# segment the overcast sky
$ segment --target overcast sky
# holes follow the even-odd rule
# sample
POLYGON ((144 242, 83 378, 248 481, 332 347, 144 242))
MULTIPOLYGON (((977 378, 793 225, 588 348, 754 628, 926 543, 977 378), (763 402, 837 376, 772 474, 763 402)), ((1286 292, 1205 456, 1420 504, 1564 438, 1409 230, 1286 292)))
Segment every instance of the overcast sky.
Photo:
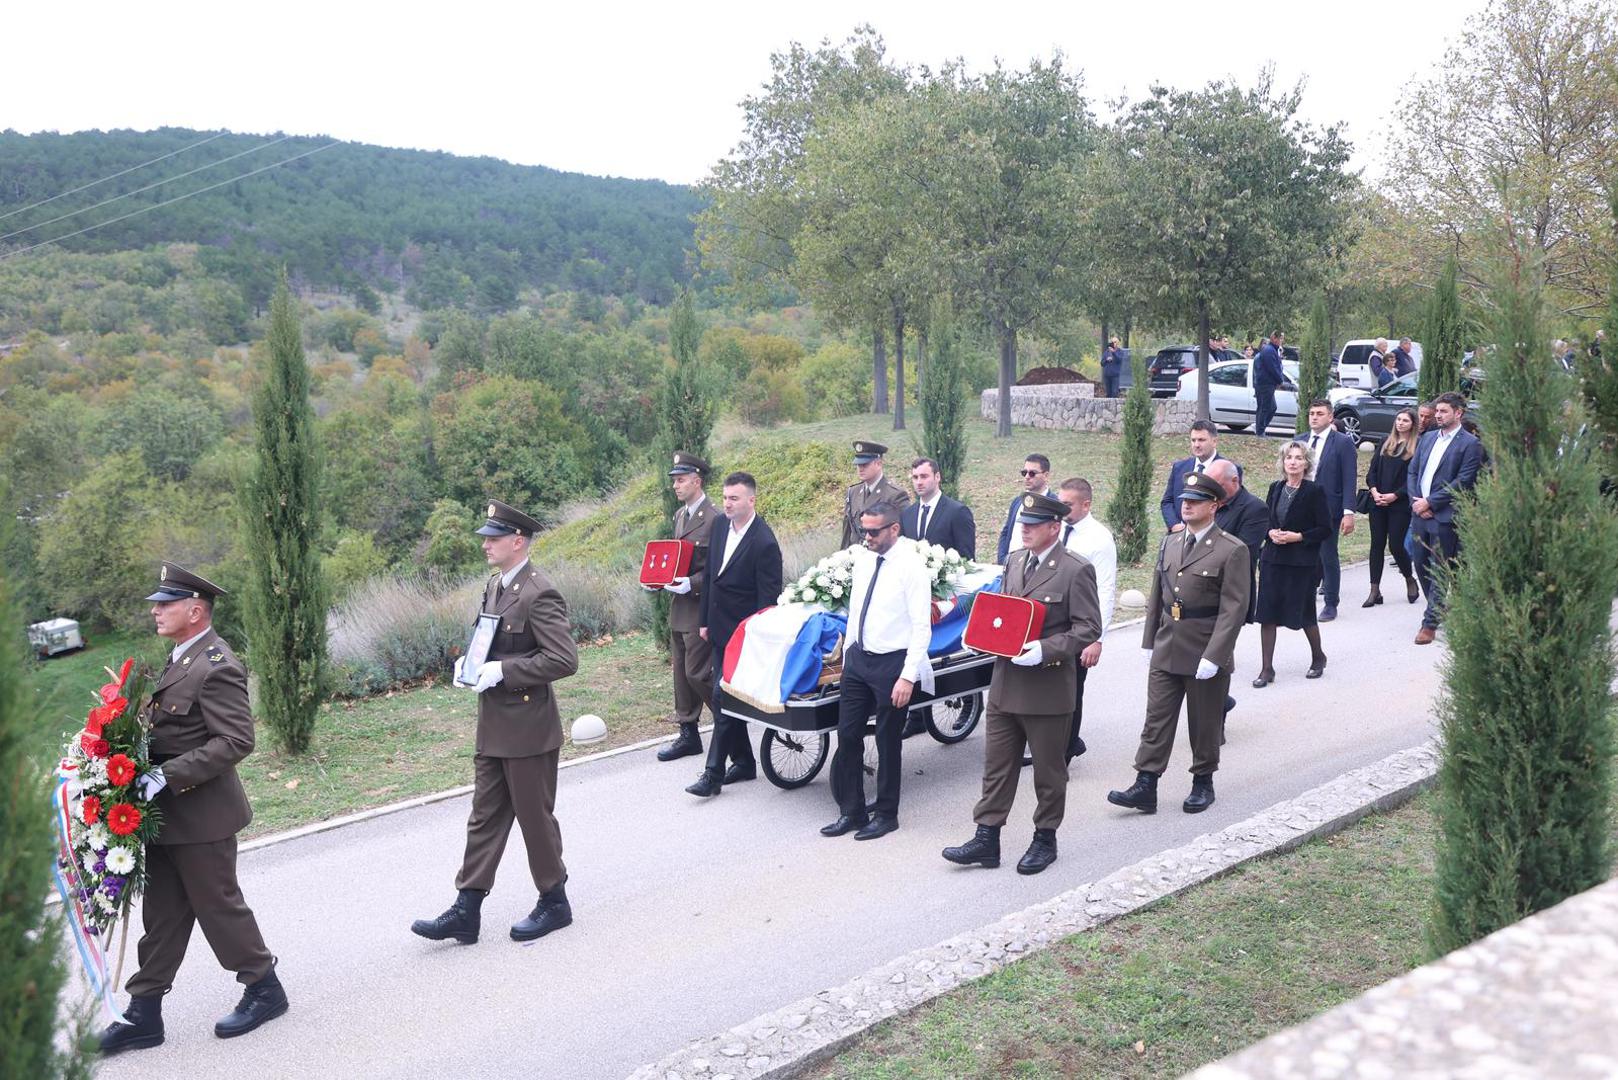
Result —
POLYGON ((934 65, 958 55, 979 71, 999 59, 1014 68, 1059 49, 1082 70, 1093 102, 1142 94, 1154 80, 1185 89, 1230 76, 1248 85, 1266 62, 1274 62, 1281 86, 1306 79, 1303 111, 1316 124, 1345 121, 1361 168, 1380 157, 1401 85, 1429 70, 1484 0, 1368 0, 1348 5, 1253 0, 1085 3, 819 2, 798 5, 610 2, 383 4, 296 0, 264 5, 159 2, 155 4, 10 4, 0 127, 22 131, 173 127, 336 136, 344 140, 481 155, 593 174, 695 182, 736 143, 740 130, 739 101, 769 77, 768 55, 792 41, 842 40, 860 21, 874 24, 898 62, 934 65))

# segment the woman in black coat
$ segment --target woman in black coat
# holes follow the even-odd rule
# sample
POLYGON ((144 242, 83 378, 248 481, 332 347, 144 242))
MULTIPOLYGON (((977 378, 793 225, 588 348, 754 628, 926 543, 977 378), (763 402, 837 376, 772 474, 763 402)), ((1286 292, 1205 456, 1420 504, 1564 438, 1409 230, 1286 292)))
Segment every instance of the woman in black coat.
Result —
POLYGON ((1256 617, 1261 626, 1262 669, 1252 686, 1262 689, 1274 680, 1273 659, 1278 625, 1303 630, 1313 652, 1306 678, 1320 678, 1327 660, 1322 650, 1315 605, 1316 589, 1320 579, 1320 545, 1334 535, 1324 489, 1311 479, 1315 464, 1306 446, 1298 441, 1286 444, 1281 453, 1280 466, 1283 478, 1272 483, 1267 496, 1271 527, 1260 554, 1260 574, 1256 617))
POLYGON ((1377 447, 1365 477, 1371 504, 1369 513, 1371 540, 1370 565, 1370 594, 1361 607, 1369 607, 1383 603, 1380 585, 1384 563, 1384 549, 1391 553, 1405 579, 1408 603, 1416 603, 1420 595, 1405 542, 1411 520, 1411 508, 1408 490, 1409 465, 1416 446, 1419 424, 1416 412, 1407 408, 1396 415, 1390 435, 1377 447))

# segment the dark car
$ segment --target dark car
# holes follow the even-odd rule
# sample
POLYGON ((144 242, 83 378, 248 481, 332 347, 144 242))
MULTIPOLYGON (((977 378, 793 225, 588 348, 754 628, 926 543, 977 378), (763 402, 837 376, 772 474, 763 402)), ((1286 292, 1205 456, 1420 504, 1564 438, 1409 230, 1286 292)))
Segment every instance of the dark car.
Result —
MULTIPOLYGON (((1357 445, 1364 441, 1378 446, 1389 436, 1395 417, 1404 409, 1414 409, 1418 406, 1417 384, 1418 374, 1413 372, 1400 377, 1373 391, 1348 394, 1340 390, 1334 406, 1334 416, 1338 428, 1350 436, 1357 445)), ((1474 375, 1462 374, 1460 390, 1468 399, 1467 416, 1475 421, 1479 419, 1477 396, 1479 381, 1474 375)))
MULTIPOLYGON (((1159 351, 1148 364, 1152 397, 1169 398, 1175 397, 1179 390, 1180 377, 1186 372, 1195 370, 1197 365, 1197 347, 1193 345, 1167 347, 1159 351)), ((1209 359, 1210 365, 1223 361, 1242 359, 1242 354, 1235 350, 1226 349, 1222 350, 1210 350, 1209 359)), ((1282 359, 1296 364, 1299 359, 1298 350, 1291 346, 1282 346, 1282 359)))

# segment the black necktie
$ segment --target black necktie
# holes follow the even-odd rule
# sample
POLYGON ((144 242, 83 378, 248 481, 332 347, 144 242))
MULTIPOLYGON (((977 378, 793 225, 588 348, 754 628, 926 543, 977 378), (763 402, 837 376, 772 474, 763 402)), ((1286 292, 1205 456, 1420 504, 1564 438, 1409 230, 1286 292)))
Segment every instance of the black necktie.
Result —
POLYGON ((1311 439, 1309 448, 1312 454, 1317 453, 1320 439, 1322 437, 1318 434, 1314 434, 1311 439))
POLYGON ((1071 523, 1064 525, 1062 537, 1062 542, 1065 547, 1068 542, 1074 527, 1071 523))
POLYGON ((918 539, 925 539, 927 528, 929 514, 931 507, 923 505, 921 509, 919 524, 918 539))
POLYGON ((874 592, 876 581, 884 562, 884 556, 877 555, 876 564, 863 601, 859 617, 856 636, 858 642, 863 645, 865 639, 864 630, 866 615, 869 609, 874 592))
POLYGON ((1188 530, 1188 534, 1183 549, 1183 558, 1187 557, 1194 552, 1196 544, 1196 537, 1191 535, 1188 530))

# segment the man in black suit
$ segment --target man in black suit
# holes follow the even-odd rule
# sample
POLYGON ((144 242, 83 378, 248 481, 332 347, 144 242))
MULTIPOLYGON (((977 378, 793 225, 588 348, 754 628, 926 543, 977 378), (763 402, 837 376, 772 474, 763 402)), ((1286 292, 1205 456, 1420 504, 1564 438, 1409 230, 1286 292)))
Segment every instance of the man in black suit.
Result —
POLYGON ((911 478, 916 497, 914 503, 901 510, 901 536, 953 549, 968 560, 975 557, 975 520, 971 509, 940 492, 941 476, 937 462, 930 458, 922 457, 915 460, 911 468, 911 478))
POLYGON ((714 648, 715 722, 704 772, 699 780, 685 789, 693 795, 708 797, 719 794, 723 784, 755 779, 757 766, 745 722, 725 715, 718 706, 725 648, 741 621, 777 601, 783 585, 782 553, 773 532, 756 512, 756 480, 746 472, 735 472, 726 477, 723 487, 723 509, 729 525, 712 533, 708 557, 709 579, 703 595, 699 632, 714 648), (733 764, 725 771, 727 754, 733 764))
POLYGON ((1021 548, 1022 544, 1020 527, 1016 520, 1023 505, 1024 496, 1028 494, 1049 495, 1055 497, 1049 487, 1051 467, 1048 457, 1042 454, 1034 453, 1027 456, 1020 471, 1024 488, 1010 503, 1006 519, 998 537, 996 564, 1005 565, 1010 552, 1021 548))
POLYGON ((1447 564, 1459 553, 1459 538, 1455 523, 1455 496, 1474 487, 1483 459, 1481 441, 1461 427, 1467 406, 1466 399, 1454 391, 1439 395, 1434 404, 1435 427, 1421 436, 1409 467, 1409 489, 1412 510, 1411 531, 1415 544, 1415 569, 1428 601, 1415 643, 1419 645, 1433 643, 1443 608, 1441 575, 1435 575, 1433 566, 1447 564))
MULTIPOLYGON (((1225 491, 1225 497, 1216 512, 1215 522, 1220 529, 1239 538, 1249 549, 1253 581, 1257 576, 1256 570, 1260 551, 1269 531, 1269 512, 1265 501, 1245 488, 1240 474, 1233 463, 1227 460, 1218 460, 1208 467, 1207 474, 1225 491)), ((1256 587, 1252 592, 1255 605, 1257 593, 1256 587)), ((1252 622, 1251 607, 1248 622, 1252 622)))
POLYGON ((1217 452, 1218 432, 1214 424, 1206 419, 1192 422, 1189 434, 1191 456, 1173 462, 1160 503, 1160 510, 1166 526, 1170 532, 1180 532, 1184 527, 1180 514, 1180 502, 1186 477, 1194 473, 1202 473, 1216 460, 1227 460, 1217 452))
POLYGON ((1331 403, 1324 398, 1310 402, 1308 413, 1309 430, 1295 439, 1307 445, 1315 468, 1314 479, 1325 491, 1330 519, 1336 524, 1336 531, 1320 546, 1320 562, 1322 573, 1323 607, 1318 617, 1320 621, 1331 621, 1337 617, 1341 575, 1338 548, 1338 531, 1343 537, 1351 534, 1355 526, 1354 500, 1356 495, 1357 459, 1354 441, 1334 428, 1331 403))

